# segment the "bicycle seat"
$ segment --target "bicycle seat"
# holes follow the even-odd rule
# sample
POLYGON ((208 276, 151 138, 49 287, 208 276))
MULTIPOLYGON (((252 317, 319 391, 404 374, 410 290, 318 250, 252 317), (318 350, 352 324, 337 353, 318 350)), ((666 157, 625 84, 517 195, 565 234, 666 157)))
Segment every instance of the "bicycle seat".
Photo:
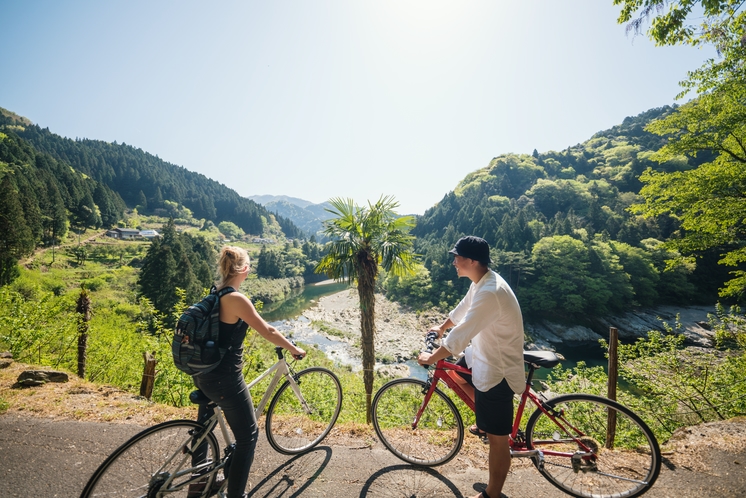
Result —
POLYGON ((560 363, 563 358, 550 351, 524 351, 524 362, 528 363, 537 367, 551 368, 560 363))
POLYGON ((190 393, 189 397, 190 401, 194 404, 202 405, 210 403, 211 401, 202 391, 198 389, 190 393))

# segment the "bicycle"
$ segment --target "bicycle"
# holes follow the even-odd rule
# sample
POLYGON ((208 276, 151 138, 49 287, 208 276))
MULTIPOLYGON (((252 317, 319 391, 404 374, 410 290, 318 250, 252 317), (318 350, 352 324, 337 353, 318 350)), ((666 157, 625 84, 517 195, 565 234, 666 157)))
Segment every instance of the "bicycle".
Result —
MULTIPOLYGON (((189 493, 189 484, 205 484, 199 497, 206 497, 216 493, 222 497, 228 480, 217 490, 212 489, 220 474, 227 477, 234 445, 229 429, 220 408, 197 389, 189 395, 194 404, 208 404, 208 411, 201 421, 173 420, 150 427, 135 435, 108 456, 92 475, 81 494, 81 498, 115 495, 150 498, 195 496, 195 492, 189 493), (214 432, 218 425, 226 445, 221 458, 218 440, 214 432), (192 465, 192 456, 198 451, 205 456, 200 464, 192 465)), ((278 452, 289 455, 301 454, 312 449, 326 437, 337 420, 342 405, 342 389, 337 376, 329 370, 321 367, 311 367, 296 373, 285 358, 282 347, 275 347, 278 361, 250 383, 249 390, 272 373, 275 373, 255 411, 258 420, 273 393, 265 418, 265 432, 270 445, 278 452), (283 377, 285 381, 274 394, 274 390, 283 377)))
MULTIPOLYGON (((524 361, 528 366, 525 390, 521 393, 509 440, 512 457, 530 458, 538 471, 556 487, 575 497, 632 497, 641 495, 650 489, 658 477, 661 466, 661 453, 655 436, 643 420, 629 409, 610 399, 588 394, 567 394, 549 398, 532 390, 534 373, 539 367, 552 368, 563 359, 550 351, 524 351, 524 361), (537 406, 525 425, 525 430, 520 428, 528 400, 537 406)), ((382 386, 375 395, 372 405, 372 418, 377 435, 386 448, 399 458, 413 465, 432 467, 446 463, 455 457, 464 442, 464 424, 456 405, 437 385, 442 382, 449 388, 474 412, 474 403, 449 372, 472 373, 467 369, 443 359, 436 363, 434 373, 428 368, 428 381, 409 378, 395 379, 382 386)), ((431 336, 426 341, 428 352, 437 347, 431 336)))

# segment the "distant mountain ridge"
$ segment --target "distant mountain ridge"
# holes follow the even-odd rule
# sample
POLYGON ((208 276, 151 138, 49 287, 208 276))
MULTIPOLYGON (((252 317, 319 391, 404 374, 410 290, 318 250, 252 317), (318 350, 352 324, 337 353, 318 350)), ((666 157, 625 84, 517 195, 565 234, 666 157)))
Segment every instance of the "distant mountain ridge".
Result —
POLYGON ((325 210, 333 207, 327 202, 316 204, 299 198, 282 195, 257 195, 247 197, 265 207, 268 211, 276 213, 280 216, 288 219, 305 232, 309 234, 315 234, 318 240, 321 236, 321 232, 323 229, 323 222, 331 217, 330 213, 325 210))

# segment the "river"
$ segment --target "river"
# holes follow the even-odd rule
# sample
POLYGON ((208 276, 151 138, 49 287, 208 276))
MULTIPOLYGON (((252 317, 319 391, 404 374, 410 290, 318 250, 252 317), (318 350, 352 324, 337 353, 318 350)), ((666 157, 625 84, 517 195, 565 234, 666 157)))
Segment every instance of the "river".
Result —
MULTIPOLYGON (((303 312, 316 304, 321 297, 338 293, 348 288, 348 284, 328 281, 305 286, 283 301, 277 304, 265 306, 262 312, 262 316, 279 330, 287 335, 291 335, 300 342, 311 343, 324 352, 328 357, 341 364, 350 366, 354 370, 360 369, 360 358, 351 356, 347 342, 341 341, 336 341, 316 332, 312 327, 308 319, 303 316, 303 312)), ((566 368, 572 368, 580 361, 584 361, 589 366, 608 366, 603 351, 597 344, 568 344, 557 351, 567 359, 561 363, 566 368)), ((427 378, 427 371, 421 367, 413 359, 403 363, 409 367, 412 377, 427 378)), ((549 371, 541 368, 536 375, 537 380, 545 379, 549 371)))

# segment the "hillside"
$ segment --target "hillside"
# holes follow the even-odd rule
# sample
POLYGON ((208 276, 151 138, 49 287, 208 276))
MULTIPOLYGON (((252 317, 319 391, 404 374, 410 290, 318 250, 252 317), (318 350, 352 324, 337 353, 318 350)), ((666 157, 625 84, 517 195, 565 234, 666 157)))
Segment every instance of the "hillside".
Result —
MULTIPOLYGON (((493 158, 487 166, 467 174, 442 200, 419 217, 412 233, 417 237, 416 250, 424 256, 424 266, 429 274, 427 297, 432 304, 454 305, 466 289, 467 282, 460 281, 451 270, 448 249, 462 235, 475 235, 485 238, 493 248, 493 267, 506 278, 518 295, 523 311, 530 318, 549 317, 573 320, 589 315, 599 316, 636 307, 670 303, 693 304, 717 301, 718 290, 728 278, 728 268, 717 264, 720 250, 699 254, 696 263, 666 266, 677 255, 666 250, 661 244, 672 237, 679 237, 681 227, 675 218, 664 216, 645 218, 632 213, 629 208, 640 201, 640 175, 645 171, 686 171, 712 159, 711 153, 703 152, 694 157, 681 156, 662 164, 650 157, 669 140, 646 131, 647 125, 676 111, 675 107, 665 106, 626 118, 620 125, 598 132, 586 141, 559 151, 534 152, 530 155, 504 154, 493 158)), ((402 296, 413 289, 398 290, 402 296)))
MULTIPOLYGON (((222 221, 233 222, 247 233, 260 235, 271 214, 268 210, 251 200, 240 196, 233 190, 203 175, 164 161, 157 156, 130 145, 83 139, 74 140, 62 137, 6 110, 0 108, 0 129, 4 134, 4 142, 12 142, 11 147, 23 151, 23 155, 9 150, 7 145, 0 149, 0 160, 14 168, 26 168, 32 170, 52 166, 73 171, 93 185, 90 189, 102 188, 115 193, 113 201, 119 209, 108 218, 100 220, 101 226, 111 226, 120 219, 123 207, 138 208, 141 214, 154 213, 164 215, 181 207, 189 209, 194 218, 207 220, 216 224, 222 221)), ((288 237, 301 237, 303 233, 289 220, 277 215, 278 222, 288 237)), ((36 197, 53 197, 49 192, 40 192, 40 187, 36 187, 36 197)), ((64 205, 68 211, 75 209, 77 198, 64 205)), ((60 180, 59 184, 68 185, 70 181, 60 180)), ((104 210, 99 202, 95 202, 95 207, 104 210)))

